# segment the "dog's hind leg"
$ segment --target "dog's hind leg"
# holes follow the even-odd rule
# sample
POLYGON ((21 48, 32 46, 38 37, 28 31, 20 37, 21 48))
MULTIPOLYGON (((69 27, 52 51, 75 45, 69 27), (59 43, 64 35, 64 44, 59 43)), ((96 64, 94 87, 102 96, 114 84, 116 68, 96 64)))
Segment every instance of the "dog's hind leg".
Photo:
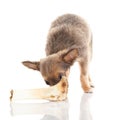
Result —
POLYGON ((81 72, 80 78, 82 87, 84 91, 84 92, 89 93, 87 92, 92 92, 92 87, 90 83, 89 69, 88 68, 89 62, 85 60, 86 61, 83 61, 79 62, 80 66, 81 72))

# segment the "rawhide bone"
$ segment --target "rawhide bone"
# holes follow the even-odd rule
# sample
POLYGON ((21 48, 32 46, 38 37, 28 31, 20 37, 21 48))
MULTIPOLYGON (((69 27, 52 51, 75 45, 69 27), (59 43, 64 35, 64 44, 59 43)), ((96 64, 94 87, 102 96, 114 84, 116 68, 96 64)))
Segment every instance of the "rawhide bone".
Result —
POLYGON ((66 99, 67 98, 68 86, 68 82, 66 77, 64 76, 63 76, 59 83, 58 83, 55 85, 47 88, 31 89, 15 90, 11 90, 10 93, 11 93, 10 100, 13 101, 18 100, 33 99, 43 99, 53 101, 61 101, 66 99))

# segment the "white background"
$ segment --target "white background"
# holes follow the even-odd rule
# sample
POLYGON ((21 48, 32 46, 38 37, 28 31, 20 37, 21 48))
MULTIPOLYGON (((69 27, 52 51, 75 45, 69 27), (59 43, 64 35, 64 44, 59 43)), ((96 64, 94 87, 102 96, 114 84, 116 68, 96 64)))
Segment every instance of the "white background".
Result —
MULTIPOLYGON (((44 87, 46 86, 40 73, 31 70, 24 67, 21 62, 25 60, 32 60, 34 61, 39 59, 45 57, 45 46, 47 34, 51 23, 56 17, 65 13, 74 13, 79 15, 83 17, 89 23, 93 33, 93 59, 91 65, 90 73, 95 85, 94 93, 92 98, 91 107, 92 119, 88 113, 84 113, 89 117, 83 118, 80 117, 82 112, 80 114, 81 106, 79 105, 82 98, 83 92, 80 86, 80 82, 79 77, 80 76, 79 67, 76 62, 71 69, 71 73, 69 79, 69 92, 68 97, 70 106, 68 111, 69 115, 69 120, 109 120, 115 120, 120 119, 120 92, 120 72, 120 63, 119 65, 120 57, 120 41, 120 5, 119 0, 55 0, 42 0, 44 1, 36 0, 1 0, 0 3, 0 117, 6 118, 10 120, 21 119, 36 119, 42 120, 43 114, 35 115, 37 116, 31 115, 11 116, 10 112, 9 99, 9 90, 13 88, 33 88, 44 87)), ((89 108, 89 106, 83 106, 83 108, 89 108)), ((89 96, 86 97, 89 99, 89 96)))

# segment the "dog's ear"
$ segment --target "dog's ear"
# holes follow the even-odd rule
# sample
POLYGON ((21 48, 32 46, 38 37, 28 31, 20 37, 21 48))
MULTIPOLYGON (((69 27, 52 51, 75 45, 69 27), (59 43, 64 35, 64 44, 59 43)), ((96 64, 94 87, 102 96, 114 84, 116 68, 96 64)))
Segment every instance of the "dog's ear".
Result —
POLYGON ((23 63, 23 65, 31 69, 40 71, 40 62, 36 62, 26 61, 21 62, 23 63))
POLYGON ((65 52, 62 56, 63 61, 67 63, 72 65, 77 58, 79 54, 78 48, 72 48, 74 49, 70 49, 65 52))

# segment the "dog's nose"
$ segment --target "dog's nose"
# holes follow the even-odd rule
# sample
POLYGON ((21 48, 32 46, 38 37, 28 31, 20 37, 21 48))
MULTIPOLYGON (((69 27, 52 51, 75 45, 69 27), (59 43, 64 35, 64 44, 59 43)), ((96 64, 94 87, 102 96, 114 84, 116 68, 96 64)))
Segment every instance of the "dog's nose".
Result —
POLYGON ((48 86, 49 85, 51 84, 49 82, 45 80, 45 82, 48 86))
POLYGON ((52 79, 50 82, 51 87, 52 86, 57 84, 60 80, 61 79, 57 80, 59 79, 52 79))

